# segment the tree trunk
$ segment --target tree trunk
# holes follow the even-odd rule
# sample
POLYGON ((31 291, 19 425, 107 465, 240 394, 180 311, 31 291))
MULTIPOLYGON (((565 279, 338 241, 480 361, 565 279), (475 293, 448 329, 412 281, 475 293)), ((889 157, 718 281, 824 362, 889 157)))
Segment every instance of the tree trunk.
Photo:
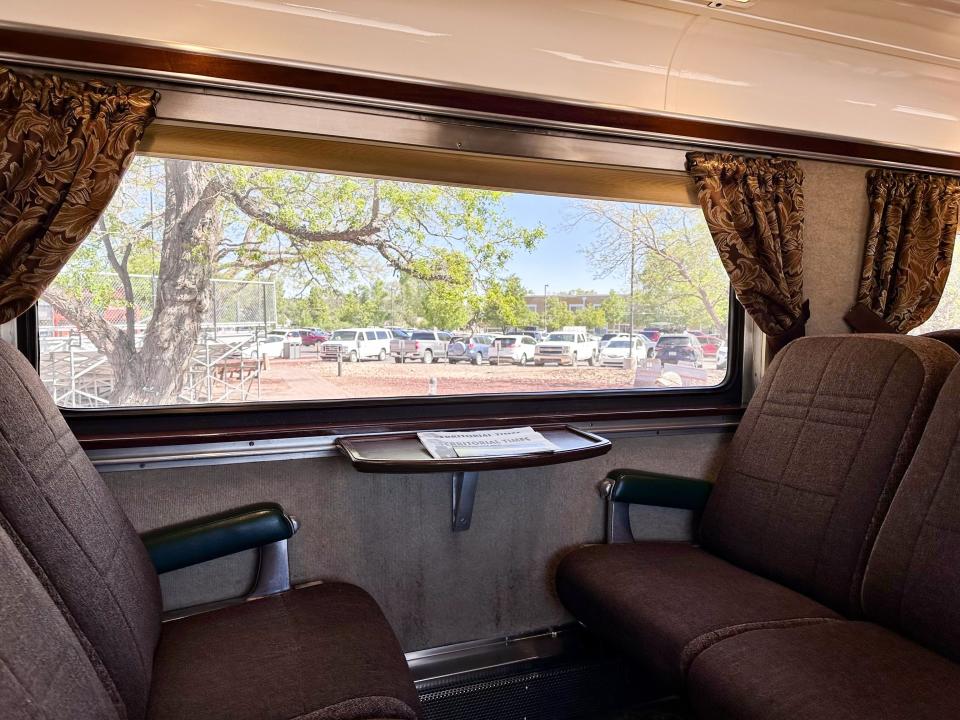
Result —
POLYGON ((201 324, 210 302, 212 274, 222 233, 222 219, 217 208, 221 187, 204 165, 182 160, 166 160, 165 165, 166 201, 160 267, 153 315, 146 329, 142 345, 123 366, 114 366, 116 381, 111 399, 112 404, 133 405, 174 404, 183 388, 187 373, 201 330, 201 324))

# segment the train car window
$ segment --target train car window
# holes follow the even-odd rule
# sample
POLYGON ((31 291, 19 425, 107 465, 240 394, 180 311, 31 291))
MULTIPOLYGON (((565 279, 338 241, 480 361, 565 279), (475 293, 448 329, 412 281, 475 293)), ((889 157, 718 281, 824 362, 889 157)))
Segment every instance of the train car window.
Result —
POLYGON ((920 334, 937 331, 960 329, 960 234, 958 234, 957 241, 955 245, 951 271, 945 286, 943 294, 937 308, 928 320, 910 333, 913 334, 920 334))
POLYGON ((95 408, 506 393, 717 387, 726 377, 730 319, 729 283, 698 208, 534 193, 141 155, 136 158, 106 213, 38 305, 39 373, 62 408, 95 408), (409 339, 386 331, 386 327, 409 331, 409 339))

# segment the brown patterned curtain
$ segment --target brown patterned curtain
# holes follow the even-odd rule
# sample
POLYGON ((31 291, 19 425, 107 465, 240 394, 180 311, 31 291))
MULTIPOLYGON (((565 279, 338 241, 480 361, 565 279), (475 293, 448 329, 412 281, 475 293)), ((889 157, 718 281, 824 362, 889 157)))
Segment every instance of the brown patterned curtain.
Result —
POLYGON ((11 320, 33 305, 84 239, 112 197, 147 125, 151 122, 159 95, 153 90, 94 82, 71 81, 54 75, 35 77, 0 68, 0 323, 11 320))
POLYGON ((692 152, 687 155, 687 168, 696 183, 700 203, 715 244, 739 301, 767 337, 771 355, 791 340, 803 335, 810 306, 803 300, 802 239, 804 204, 802 188, 803 172, 795 161, 766 157, 745 157, 728 154, 692 152))
POLYGON ((881 169, 867 173, 869 217, 862 272, 857 302, 844 318, 856 332, 887 332, 906 333, 925 322, 933 313, 939 303, 950 269, 960 213, 960 179, 946 176, 881 169))

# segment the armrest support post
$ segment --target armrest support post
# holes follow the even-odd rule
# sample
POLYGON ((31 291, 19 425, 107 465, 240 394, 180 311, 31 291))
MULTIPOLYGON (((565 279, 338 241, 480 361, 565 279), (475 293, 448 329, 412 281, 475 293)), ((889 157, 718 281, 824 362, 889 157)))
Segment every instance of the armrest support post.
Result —
POLYGON ((629 510, 629 504, 624 502, 616 502, 611 498, 616 484, 612 479, 608 478, 601 483, 600 489, 601 495, 606 499, 606 529, 605 542, 608 544, 634 542, 631 524, 629 510))

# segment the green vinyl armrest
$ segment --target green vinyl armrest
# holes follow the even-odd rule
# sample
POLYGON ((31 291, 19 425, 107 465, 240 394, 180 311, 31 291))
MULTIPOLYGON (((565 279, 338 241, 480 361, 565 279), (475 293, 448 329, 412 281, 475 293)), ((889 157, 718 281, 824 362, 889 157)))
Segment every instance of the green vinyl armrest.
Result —
POLYGON ((629 507, 632 504, 689 510, 700 513, 705 507, 713 487, 711 482, 679 476, 629 469, 618 469, 609 473, 601 486, 603 495, 607 498, 606 542, 611 543, 633 542, 634 538, 630 520, 629 507))
POLYGON ((698 511, 705 507, 713 486, 713 482, 673 475, 628 469, 620 469, 610 472, 607 477, 612 483, 607 497, 613 502, 693 510, 698 511))
POLYGON ((273 503, 257 503, 146 532, 141 536, 157 572, 164 573, 242 551, 265 546, 292 537, 298 528, 297 522, 286 514, 280 505, 273 503))

